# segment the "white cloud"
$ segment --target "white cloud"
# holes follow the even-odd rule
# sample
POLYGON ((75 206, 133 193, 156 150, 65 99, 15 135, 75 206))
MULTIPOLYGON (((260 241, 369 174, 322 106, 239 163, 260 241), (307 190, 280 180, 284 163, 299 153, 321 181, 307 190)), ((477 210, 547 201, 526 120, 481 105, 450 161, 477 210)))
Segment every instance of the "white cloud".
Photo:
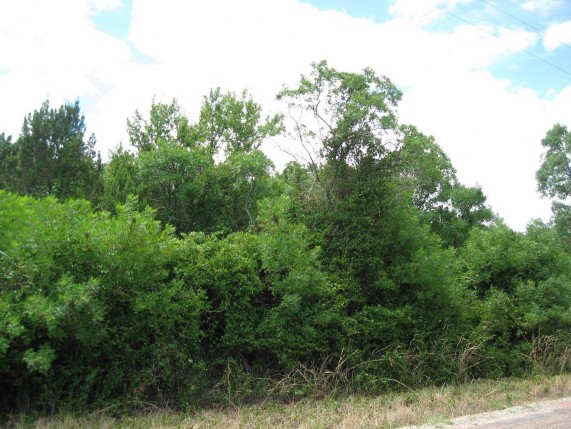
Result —
POLYGON ((542 12, 547 12, 561 5, 562 1, 560 0, 528 0, 521 4, 521 8, 526 11, 535 12, 537 11, 542 12))
POLYGON ((89 0, 90 3, 93 8, 98 11, 107 11, 116 9, 121 7, 125 5, 124 4, 123 0, 89 0))
POLYGON ((468 184, 480 183, 488 197, 493 209, 506 219, 510 225, 522 229, 532 217, 548 217, 550 212, 549 202, 539 200, 535 192, 536 186, 534 174, 539 167, 540 141, 558 116, 554 112, 564 112, 568 105, 560 100, 554 103, 542 101, 536 94, 528 90, 512 91, 506 82, 497 81, 489 74, 484 72, 451 76, 447 85, 437 84, 432 88, 425 86, 415 88, 406 94, 401 107, 401 118, 418 124, 423 131, 434 135, 449 155, 458 171, 460 180, 468 184))
POLYGON ((411 20, 419 24, 427 24, 435 20, 443 14, 446 13, 441 8, 449 8, 453 9, 457 4, 468 3, 472 0, 425 0, 421 1, 415 0, 394 0, 393 4, 389 7, 389 12, 393 14, 398 18, 411 20))
MULTIPOLYGON (((508 81, 497 79, 485 70, 497 60, 530 47, 536 42, 536 35, 522 30, 489 28, 498 38, 470 26, 460 25, 451 33, 426 32, 419 24, 430 18, 436 4, 452 7, 455 2, 433 0, 417 14, 413 8, 421 2, 398 0, 392 6, 393 19, 379 25, 335 11, 322 11, 294 0, 214 0, 208 1, 134 0, 129 39, 135 48, 153 59, 153 64, 139 64, 133 61, 127 44, 97 31, 90 20, 90 0, 61 0, 50 2, 30 0, 0 3, 0 71, 0 90, 4 102, 0 104, 0 130, 16 133, 24 114, 38 107, 48 94, 54 106, 66 99, 81 97, 89 130, 95 132, 103 154, 125 137, 125 121, 136 109, 147 110, 153 96, 164 101, 176 97, 190 116, 197 115, 202 96, 214 85, 232 91, 250 90, 257 101, 271 111, 282 107, 274 99, 283 84, 294 84, 302 73, 308 73, 310 62, 326 58, 334 68, 356 71, 368 66, 389 77, 406 91, 400 110, 401 120, 418 125, 422 131, 433 135, 451 157, 461 179, 470 184, 481 183, 495 209, 514 227, 522 229, 530 218, 549 215, 549 202, 539 202, 535 192, 534 172, 539 165, 540 141, 554 122, 567 121, 571 105, 571 87, 546 102, 529 90, 514 90, 508 81)), ((116 2, 99 3, 110 7, 116 2)))
POLYGON ((48 97, 53 105, 61 104, 66 100, 72 101, 78 98, 98 96, 107 88, 115 85, 117 78, 126 70, 130 60, 129 49, 125 43, 95 29, 90 17, 89 1, 79 0, 59 0, 47 2, 39 0, 0 3, 0 71, 0 92, 4 101, 0 105, 0 130, 17 135, 25 114, 37 108, 48 97))
POLYGON ((393 5, 389 8, 389 12, 403 19, 409 19, 417 22, 426 23, 431 22, 443 13, 436 7, 444 1, 441 0, 429 0, 420 2, 412 0, 396 0, 393 5))
POLYGON ((567 21, 550 25, 545 32, 544 41, 544 46, 546 50, 551 51, 555 50, 559 47, 569 45, 571 44, 571 21, 567 21))

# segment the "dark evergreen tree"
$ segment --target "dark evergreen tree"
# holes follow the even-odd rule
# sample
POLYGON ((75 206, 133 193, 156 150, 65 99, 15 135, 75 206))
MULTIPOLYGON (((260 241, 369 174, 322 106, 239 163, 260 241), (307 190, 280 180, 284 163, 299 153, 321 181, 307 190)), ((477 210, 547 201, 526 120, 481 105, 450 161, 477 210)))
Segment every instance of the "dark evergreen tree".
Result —
POLYGON ((79 102, 67 103, 56 109, 51 108, 46 100, 38 111, 36 110, 25 117, 19 138, 11 146, 9 140, 2 138, 2 157, 7 156, 7 162, 3 169, 2 187, 12 192, 39 197, 52 195, 60 199, 75 198, 85 198, 97 202, 102 191, 101 184, 102 162, 99 154, 95 150, 95 136, 85 137, 85 121, 80 109, 79 102))

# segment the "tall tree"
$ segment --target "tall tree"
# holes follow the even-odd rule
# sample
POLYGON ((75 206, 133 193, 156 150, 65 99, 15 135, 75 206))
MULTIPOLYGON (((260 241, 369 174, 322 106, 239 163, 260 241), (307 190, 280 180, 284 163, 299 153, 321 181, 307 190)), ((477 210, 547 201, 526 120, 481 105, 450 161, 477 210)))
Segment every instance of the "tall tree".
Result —
POLYGON ((401 186, 410 188, 413 198, 412 202, 421 211, 423 220, 429 224, 432 231, 438 234, 443 241, 443 245, 448 246, 460 247, 465 241, 473 228, 488 224, 494 218, 494 214, 486 204, 486 197, 479 187, 466 187, 459 182, 456 176, 456 172, 449 158, 435 142, 433 137, 425 136, 412 126, 401 126, 402 142, 398 150, 392 153, 391 161, 395 166, 401 186))
POLYGON ((140 151, 145 151, 156 149, 160 142, 175 142, 182 146, 187 146, 191 144, 190 129, 188 120, 182 112, 177 100, 173 99, 171 103, 162 103, 153 101, 149 113, 149 120, 145 119, 138 109, 131 119, 127 119, 127 130, 131 144, 140 151))
POLYGON ((289 111, 289 117, 293 125, 293 135, 302 147, 304 154, 329 206, 333 208, 343 194, 342 188, 347 190, 347 173, 355 166, 363 166, 383 157, 391 144, 395 143, 393 138, 397 127, 396 106, 402 95, 399 89, 386 77, 379 77, 369 68, 360 73, 341 72, 328 66, 326 60, 314 64, 310 77, 302 76, 298 88, 284 88, 278 95, 278 99, 286 101, 289 111), (322 166, 326 166, 328 171, 320 171, 322 166))
POLYGON ((11 140, 11 136, 6 136, 5 133, 0 133, 0 188, 8 190, 14 180, 13 176, 16 169, 16 163, 17 159, 14 152, 14 147, 11 140))
POLYGON ((239 231, 252 224, 256 216, 256 201, 268 196, 270 174, 273 164, 259 149, 264 139, 281 132, 281 116, 262 118, 260 106, 244 91, 240 99, 232 93, 221 94, 220 89, 215 89, 204 99, 198 123, 190 125, 175 99, 171 104, 152 103, 147 121, 139 111, 127 123, 131 144, 139 150, 135 158, 128 154, 116 153, 106 171, 106 196, 109 200, 106 208, 111 208, 118 202, 123 202, 127 194, 128 182, 133 184, 131 171, 135 171, 136 192, 142 204, 147 204, 156 209, 158 218, 175 226, 179 233, 194 231, 239 231))
POLYGON ((10 142, 4 139, 2 153, 11 152, 10 158, 14 168, 5 177, 3 185, 9 191, 40 197, 53 195, 60 199, 77 198, 98 199, 101 192, 101 180, 102 164, 99 153, 94 150, 96 141, 93 135, 85 140, 85 121, 80 109, 79 102, 67 103, 56 109, 51 108, 46 100, 39 110, 35 110, 24 119, 21 134, 10 149, 10 142))
POLYGON ((571 134, 565 126, 557 123, 547 134, 541 143, 546 150, 542 157, 542 163, 536 175, 538 183, 538 189, 543 196, 554 197, 563 200, 571 197, 571 165, 570 161, 571 151, 571 134))
POLYGON ((164 222, 175 226, 179 233, 194 231, 212 231, 213 226, 217 224, 220 210, 220 190, 214 178, 214 164, 212 159, 203 148, 196 148, 188 149, 171 142, 160 142, 156 149, 139 153, 137 178, 139 194, 142 204, 147 204, 157 210, 157 217, 164 222))
MULTIPOLYGON (((448 164, 433 146, 432 151, 440 164, 432 165, 431 156, 409 165, 405 160, 414 158, 411 141, 408 150, 403 150, 406 129, 398 126, 396 107, 402 92, 387 78, 377 76, 370 68, 358 73, 339 72, 322 62, 313 65, 312 75, 302 77, 297 87, 285 89, 277 96, 288 104, 293 132, 305 154, 308 171, 291 164, 285 174, 297 197, 296 202, 305 203, 305 208, 297 211, 311 230, 311 236, 322 249, 322 261, 342 287, 338 289, 344 296, 347 311, 358 327, 355 332, 355 341, 365 347, 385 347, 393 337, 408 342, 416 329, 426 336, 433 329, 458 317, 460 306, 453 290, 456 278, 452 252, 441 248, 439 240, 422 220, 422 207, 432 204, 446 182, 446 172, 440 171, 448 164), (358 332, 367 331, 367 339, 364 344, 358 332), (312 178, 313 182, 309 187, 306 182, 312 178)), ((425 139, 417 145, 422 154, 429 142, 425 139)))
POLYGON ((129 195, 137 195, 139 190, 137 177, 138 171, 137 159, 135 155, 124 149, 123 146, 120 146, 112 152, 108 163, 104 166, 103 180, 104 188, 101 207, 107 210, 114 212, 117 204, 125 204, 128 200, 129 195))
POLYGON ((232 92, 222 93, 220 87, 210 91, 209 95, 204 97, 198 123, 193 128, 195 138, 208 148, 213 156, 222 150, 226 155, 238 152, 250 152, 260 148, 261 143, 267 138, 279 134, 282 130, 281 115, 268 116, 262 120, 261 106, 254 101, 247 91, 243 91, 239 98, 232 92))
POLYGON ((561 237, 565 237, 570 247, 571 244, 571 134, 565 125, 560 124, 556 124, 547 134, 541 143, 546 150, 542 157, 542 163, 536 174, 536 178, 538 183, 538 190, 542 196, 555 199, 552 205, 552 210, 554 215, 553 222, 561 237))

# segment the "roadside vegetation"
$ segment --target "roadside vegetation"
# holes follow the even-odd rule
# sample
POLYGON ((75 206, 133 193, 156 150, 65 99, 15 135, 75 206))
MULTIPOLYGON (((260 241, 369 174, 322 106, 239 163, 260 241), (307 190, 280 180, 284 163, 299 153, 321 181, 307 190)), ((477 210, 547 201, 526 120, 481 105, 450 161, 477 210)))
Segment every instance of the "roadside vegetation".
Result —
MULTIPOLYGON (((554 216, 550 224, 532 219, 525 233, 514 231, 492 212, 481 189, 460 184, 450 160, 433 139, 411 125, 399 123, 397 106, 402 93, 389 80, 367 69, 360 73, 340 72, 320 61, 294 86, 277 94, 289 115, 263 117, 261 108, 247 92, 237 95, 216 89, 204 98, 198 121, 192 124, 176 103, 153 103, 147 115, 137 112, 127 122, 130 147, 117 146, 106 164, 95 151, 95 137, 86 138, 84 120, 78 103, 51 108, 48 102, 25 118, 19 138, 0 135, 0 420, 18 422, 21 416, 90 416, 68 421, 71 425, 94 418, 102 425, 123 424, 120 416, 143 411, 162 410, 148 418, 183 425, 186 418, 252 420, 252 425, 266 426, 254 416, 273 408, 288 421, 307 412, 297 407, 309 406, 307 422, 319 422, 319 412, 357 401, 355 413, 384 409, 386 400, 416 403, 417 398, 485 386, 506 386, 512 381, 471 383, 475 380, 504 380, 509 377, 561 375, 540 383, 562 383, 571 367, 571 224, 567 202, 571 195, 570 136, 566 128, 556 124, 542 142, 546 150, 537 178, 539 191, 554 199, 554 216), (291 140, 292 161, 280 172, 260 149, 274 139, 291 140)), ((448 399, 435 399, 433 410, 446 409, 454 393, 441 394, 448 399)), ((377 416, 386 425, 393 421, 377 416)))
POLYGON ((460 385, 424 388, 410 391, 392 392, 377 396, 354 395, 328 396, 323 398, 307 397, 301 400, 285 402, 267 401, 257 404, 234 406, 230 404, 182 413, 167 409, 159 409, 147 403, 129 404, 132 411, 133 404, 140 410, 134 414, 122 413, 119 417, 114 409, 105 409, 81 417, 65 415, 39 418, 17 416, 7 423, 10 428, 58 429, 91 428, 139 428, 224 429, 228 428, 293 429, 315 429, 336 428, 351 429, 374 428, 395 428, 412 425, 441 424, 445 427, 453 418, 465 415, 498 410, 518 405, 526 405, 534 402, 571 396, 571 376, 567 374, 552 377, 539 376, 526 379, 505 379, 493 381, 477 381, 460 385))

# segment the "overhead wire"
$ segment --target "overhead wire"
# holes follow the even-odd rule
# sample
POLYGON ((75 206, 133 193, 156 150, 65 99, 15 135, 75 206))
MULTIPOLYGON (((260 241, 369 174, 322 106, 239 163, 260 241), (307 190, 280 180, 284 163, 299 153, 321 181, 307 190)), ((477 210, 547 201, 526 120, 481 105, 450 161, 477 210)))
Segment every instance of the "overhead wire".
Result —
MULTIPOLYGON (((519 22, 525 25, 535 31, 535 32, 544 36, 547 36, 547 34, 537 27, 529 23, 510 13, 504 10, 490 2, 485 0, 481 0, 479 1, 489 6, 519 22)), ((571 49, 571 46, 563 42, 561 42, 561 46, 562 45, 570 49, 571 49)))
MULTIPOLYGON (((500 37, 496 34, 452 12, 440 6, 436 5, 436 8, 463 22, 476 28, 479 30, 499 39, 500 37)), ((527 54, 536 59, 560 71, 561 72, 571 76, 571 72, 537 55, 526 49, 521 50, 527 54)))

